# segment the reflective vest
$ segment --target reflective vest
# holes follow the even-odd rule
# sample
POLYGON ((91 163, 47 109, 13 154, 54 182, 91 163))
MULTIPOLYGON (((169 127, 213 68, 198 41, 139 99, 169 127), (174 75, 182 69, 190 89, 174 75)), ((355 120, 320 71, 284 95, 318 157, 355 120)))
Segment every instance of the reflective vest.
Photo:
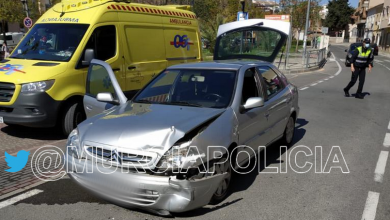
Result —
POLYGON ((371 53, 372 52, 370 48, 368 48, 364 53, 362 47, 362 46, 355 48, 357 49, 359 53, 356 59, 355 64, 357 64, 357 66, 364 67, 366 67, 368 64, 369 57, 371 53))

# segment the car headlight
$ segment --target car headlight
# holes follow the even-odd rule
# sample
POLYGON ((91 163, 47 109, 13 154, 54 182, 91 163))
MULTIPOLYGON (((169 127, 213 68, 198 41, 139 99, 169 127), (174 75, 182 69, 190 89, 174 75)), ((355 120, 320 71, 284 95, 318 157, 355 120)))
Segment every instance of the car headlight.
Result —
POLYGON ((81 147, 79 139, 78 130, 76 129, 74 129, 70 134, 67 141, 67 152, 72 156, 77 158, 81 158, 79 156, 83 155, 82 154, 81 147))
POLYGON ((193 148, 190 147, 191 142, 184 142, 186 143, 177 144, 177 146, 173 146, 170 150, 165 153, 158 163, 156 167, 159 171, 175 170, 179 169, 184 168, 183 165, 190 161, 194 161, 201 157, 205 156, 203 155, 199 155, 199 152, 193 148))
POLYGON ((53 85, 55 81, 56 80, 49 80, 47 81, 43 81, 30 83, 22 84, 22 87, 21 91, 22 93, 26 93, 43 92, 49 90, 53 85))

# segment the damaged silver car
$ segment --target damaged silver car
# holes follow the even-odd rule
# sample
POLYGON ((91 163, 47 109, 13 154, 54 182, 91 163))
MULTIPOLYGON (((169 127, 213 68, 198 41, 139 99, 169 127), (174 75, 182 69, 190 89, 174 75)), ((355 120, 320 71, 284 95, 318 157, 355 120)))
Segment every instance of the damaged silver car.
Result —
POLYGON ((295 122, 299 113, 297 88, 272 64, 286 40, 289 30, 289 23, 267 20, 255 19, 222 25, 219 30, 214 58, 214 62, 183 64, 169 67, 154 78, 132 100, 128 100, 122 91, 110 66, 103 61, 93 60, 90 66, 87 79, 87 90, 84 99, 84 107, 89 118, 78 126, 69 136, 67 153, 65 159, 69 175, 74 181, 97 195, 122 206, 139 208, 163 215, 187 211, 224 200, 228 194, 234 170, 245 164, 256 153, 259 146, 267 146, 281 139, 287 145, 291 144, 294 136, 295 122))

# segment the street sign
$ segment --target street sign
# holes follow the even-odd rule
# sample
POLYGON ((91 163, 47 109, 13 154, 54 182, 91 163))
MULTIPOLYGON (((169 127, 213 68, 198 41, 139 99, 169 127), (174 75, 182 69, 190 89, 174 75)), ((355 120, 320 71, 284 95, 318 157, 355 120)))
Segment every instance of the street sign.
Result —
POLYGON ((280 20, 286 22, 290 22, 290 15, 265 15, 265 19, 270 20, 280 20))
POLYGON ((328 32, 328 27, 322 27, 321 31, 323 34, 327 34, 328 32))
POLYGON ((241 12, 243 11, 237 13, 237 21, 248 20, 249 19, 249 15, 248 12, 241 12))
POLYGON ((27 28, 31 28, 33 24, 33 22, 31 18, 27 17, 26 17, 23 22, 25 27, 27 28))

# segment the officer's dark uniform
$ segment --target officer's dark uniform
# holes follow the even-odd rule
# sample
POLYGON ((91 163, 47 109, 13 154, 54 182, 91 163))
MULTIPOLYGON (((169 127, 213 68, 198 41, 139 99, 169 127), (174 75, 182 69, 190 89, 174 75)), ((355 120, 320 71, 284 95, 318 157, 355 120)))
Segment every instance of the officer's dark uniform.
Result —
POLYGON ((374 58, 373 51, 371 48, 366 48, 362 46, 359 47, 357 47, 353 52, 352 50, 350 57, 348 57, 351 64, 353 64, 355 70, 352 74, 351 80, 347 86, 344 90, 346 94, 346 96, 349 96, 349 92, 350 88, 354 86, 358 78, 359 78, 359 84, 357 92, 355 96, 357 98, 363 98, 362 92, 365 80, 366 73, 366 69, 370 64, 372 68, 373 66, 373 62, 374 58))

